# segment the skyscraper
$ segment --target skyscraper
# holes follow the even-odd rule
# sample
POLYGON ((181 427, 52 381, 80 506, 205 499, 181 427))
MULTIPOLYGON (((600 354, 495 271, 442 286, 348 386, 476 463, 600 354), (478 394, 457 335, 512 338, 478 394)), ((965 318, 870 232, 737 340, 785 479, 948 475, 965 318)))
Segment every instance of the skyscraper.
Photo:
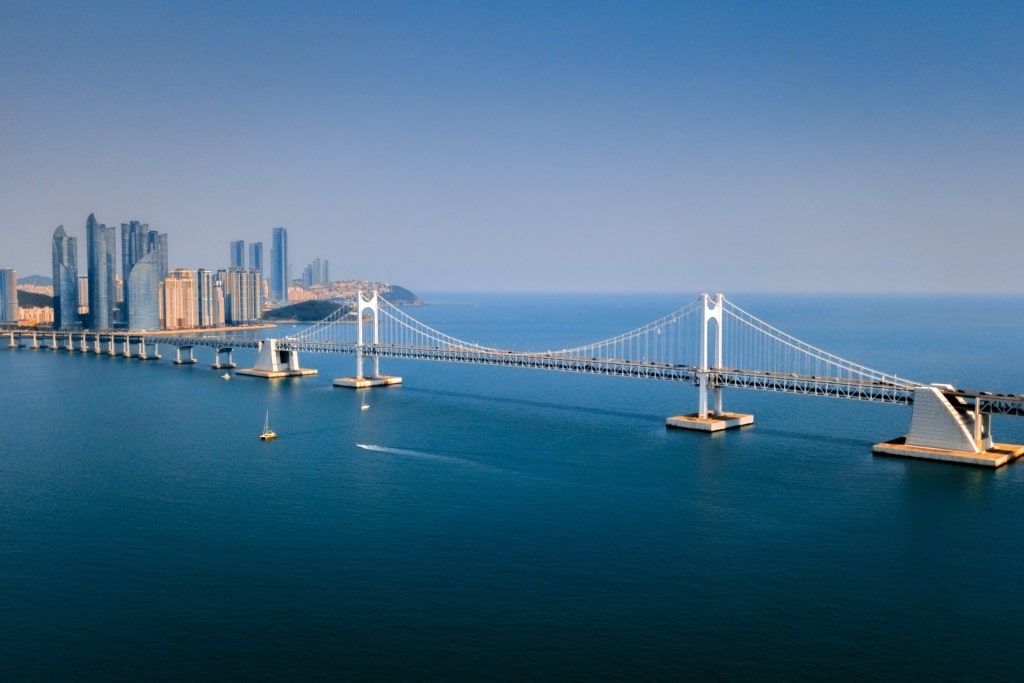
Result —
POLYGON ((62 224, 54 231, 52 249, 52 261, 54 305, 54 329, 71 329, 79 326, 78 309, 78 296, 77 239, 66 235, 62 224))
POLYGON ((127 326, 133 330, 160 330, 160 305, 159 288, 161 281, 159 274, 158 251, 153 250, 143 256, 132 266, 130 274, 125 282, 128 295, 125 305, 127 310, 127 326))
POLYGON ((13 323, 18 321, 19 317, 19 313, 17 297, 17 276, 15 270, 7 268, 0 268, 0 322, 13 323))
POLYGON ((131 329, 144 330, 159 329, 160 309, 159 284, 167 275, 167 235, 149 229, 148 224, 132 221, 121 224, 122 272, 124 291, 122 317, 131 329), (133 291, 134 282, 141 288, 137 293, 133 291), (134 272, 141 267, 140 273, 134 272))
POLYGON ((258 271, 262 277, 264 275, 263 252, 263 246, 261 242, 250 243, 249 250, 249 267, 258 271))
POLYGON ((274 227, 272 234, 272 253, 270 279, 271 277, 271 296, 275 301, 284 303, 288 301, 288 265, 287 242, 287 230, 282 227, 274 227))
POLYGON ((116 247, 116 232, 114 228, 97 222, 93 213, 87 219, 88 283, 89 327, 94 330, 104 330, 113 328, 113 309, 115 302, 116 247))
POLYGON ((245 268, 245 242, 241 240, 230 242, 230 268, 245 268))

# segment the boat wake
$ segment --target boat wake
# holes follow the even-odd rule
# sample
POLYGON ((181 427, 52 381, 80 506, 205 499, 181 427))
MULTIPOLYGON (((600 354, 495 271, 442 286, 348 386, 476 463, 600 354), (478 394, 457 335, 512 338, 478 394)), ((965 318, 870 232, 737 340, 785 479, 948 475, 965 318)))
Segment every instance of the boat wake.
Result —
POLYGON ((465 466, 488 471, 509 474, 513 472, 502 468, 485 465, 470 459, 415 450, 398 448, 372 444, 357 443, 356 447, 364 450, 410 457, 428 461, 441 462, 465 466))

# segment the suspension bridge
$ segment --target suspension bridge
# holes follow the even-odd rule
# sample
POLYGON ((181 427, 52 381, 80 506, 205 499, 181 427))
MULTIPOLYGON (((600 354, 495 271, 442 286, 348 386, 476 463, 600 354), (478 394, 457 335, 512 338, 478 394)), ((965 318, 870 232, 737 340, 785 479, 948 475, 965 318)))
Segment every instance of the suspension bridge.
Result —
MULTIPOLYGON (((874 453, 997 467, 1024 455, 1024 446, 996 443, 991 436, 991 415, 1024 415, 1024 396, 962 390, 944 384, 924 384, 852 362, 804 342, 768 324, 721 296, 703 294, 690 304, 628 332, 596 342, 552 351, 520 351, 491 347, 457 338, 424 324, 376 294, 358 294, 355 307, 341 306, 335 313, 292 336, 279 339, 256 339, 224 334, 194 334, 179 336, 149 336, 145 333, 52 333, 50 347, 151 359, 160 357, 159 344, 176 348, 176 363, 195 363, 194 348, 205 347, 216 350, 215 368, 235 368, 230 351, 241 347, 258 350, 254 368, 240 369, 236 373, 271 378, 316 374, 300 365, 299 353, 331 353, 355 356, 354 376, 334 379, 335 387, 363 388, 400 384, 402 378, 381 373, 381 359, 406 359, 490 365, 673 381, 692 385, 699 392, 696 412, 666 418, 667 426, 711 432, 753 424, 753 415, 725 411, 722 390, 730 388, 791 393, 913 406, 908 435, 875 445, 874 453)), ((10 333, 10 346, 20 346, 15 335, 31 336, 33 346, 40 347, 36 333, 10 333)))

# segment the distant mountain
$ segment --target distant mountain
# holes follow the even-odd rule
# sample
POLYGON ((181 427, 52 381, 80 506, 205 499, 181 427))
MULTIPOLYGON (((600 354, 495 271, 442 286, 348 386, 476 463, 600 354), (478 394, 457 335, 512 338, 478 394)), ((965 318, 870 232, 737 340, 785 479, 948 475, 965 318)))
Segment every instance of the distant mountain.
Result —
POLYGON ((53 308, 53 297, 42 294, 18 290, 17 295, 18 303, 19 307, 30 308, 38 307, 42 308, 49 307, 53 308))
POLYGON ((265 311, 262 316, 263 320, 268 322, 290 320, 295 320, 305 322, 316 322, 326 318, 343 306, 347 310, 351 310, 351 305, 347 303, 340 304, 336 301, 326 300, 310 300, 265 311))
POLYGON ((40 275, 32 275, 17 279, 17 285, 52 286, 52 278, 40 275))

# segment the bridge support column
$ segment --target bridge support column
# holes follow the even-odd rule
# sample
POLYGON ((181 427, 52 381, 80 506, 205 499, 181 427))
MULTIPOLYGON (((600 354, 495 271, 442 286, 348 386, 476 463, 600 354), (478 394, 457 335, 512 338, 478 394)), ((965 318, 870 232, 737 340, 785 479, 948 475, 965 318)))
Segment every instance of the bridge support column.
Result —
MULTIPOLYGON (((210 366, 214 369, 232 369, 236 367, 236 365, 233 361, 231 356, 232 348, 228 347, 216 349, 214 363, 210 366), (226 362, 222 362, 222 354, 226 354, 227 358, 226 362)), ((262 349, 263 342, 260 342, 260 349, 262 349)))
POLYGON ((991 433, 991 416, 981 411, 981 397, 975 397, 973 404, 952 393, 954 387, 947 385, 918 386, 914 391, 910 429, 906 436, 875 445, 873 449, 874 454, 959 463, 997 468, 1024 455, 1024 445, 994 443, 991 433))
POLYGON ((194 364, 198 361, 194 358, 192 346, 185 347, 188 352, 188 358, 183 359, 181 355, 182 347, 176 347, 176 358, 174 363, 178 365, 185 364, 194 364))
POLYGON ((333 381, 333 386, 347 388, 367 388, 377 386, 388 386, 401 384, 403 378, 395 376, 388 376, 380 374, 379 357, 375 351, 380 342, 379 335, 379 303, 378 294, 376 290, 369 299, 364 298, 362 292, 357 292, 357 340, 355 352, 356 362, 356 372, 355 377, 347 378, 338 378, 333 381), (363 369, 364 351, 364 312, 369 312, 371 316, 372 330, 372 374, 370 378, 364 377, 363 369))
POLYGON ((237 370, 236 374, 262 377, 269 379, 287 377, 299 377, 317 374, 317 370, 300 367, 297 349, 281 344, 281 340, 273 339, 267 339, 261 345, 254 368, 237 370))
POLYGON ((722 310, 724 298, 720 292, 713 300, 708 294, 703 294, 703 322, 701 334, 701 356, 700 367, 694 378, 698 388, 698 410, 696 414, 672 416, 666 419, 666 426, 692 430, 713 432, 753 424, 753 414, 728 413, 723 410, 722 387, 714 385, 714 371, 723 368, 723 339, 722 310), (715 354, 713 366, 709 366, 709 330, 714 323, 714 338, 715 354), (712 390, 713 410, 708 410, 708 390, 712 390))
POLYGON ((130 340, 129 335, 126 334, 123 340, 122 355, 126 358, 131 358, 130 345, 130 340))
POLYGON ((115 336, 112 332, 108 340, 107 351, 108 355, 113 356, 117 355, 116 350, 116 345, 115 336))
POLYGON ((12 349, 21 347, 16 339, 13 329, 9 334, 9 341, 8 348, 12 349))

